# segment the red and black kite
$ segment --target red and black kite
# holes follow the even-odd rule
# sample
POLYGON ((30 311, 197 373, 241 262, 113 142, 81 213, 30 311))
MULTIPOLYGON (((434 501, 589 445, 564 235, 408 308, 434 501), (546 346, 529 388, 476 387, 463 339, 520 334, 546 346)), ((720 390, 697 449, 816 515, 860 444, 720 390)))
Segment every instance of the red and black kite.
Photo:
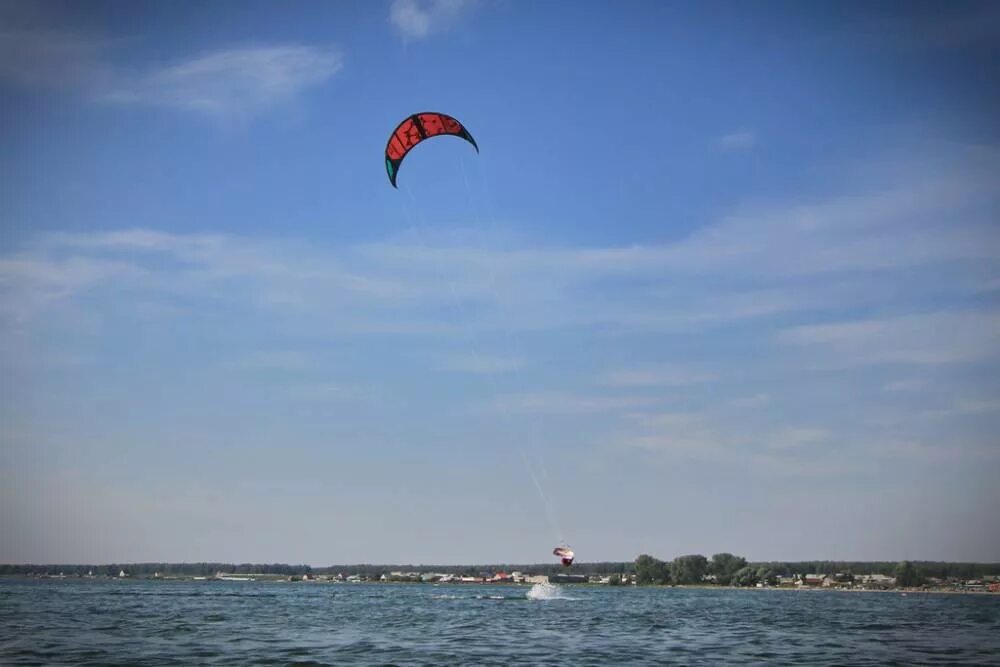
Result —
POLYGON ((456 119, 446 114, 433 112, 425 112, 411 115, 402 121, 395 129, 391 135, 386 147, 385 156, 386 168, 390 182, 395 188, 399 168, 404 158, 413 147, 428 138, 441 135, 451 135, 460 137, 471 143, 478 153, 478 146, 468 130, 456 119))

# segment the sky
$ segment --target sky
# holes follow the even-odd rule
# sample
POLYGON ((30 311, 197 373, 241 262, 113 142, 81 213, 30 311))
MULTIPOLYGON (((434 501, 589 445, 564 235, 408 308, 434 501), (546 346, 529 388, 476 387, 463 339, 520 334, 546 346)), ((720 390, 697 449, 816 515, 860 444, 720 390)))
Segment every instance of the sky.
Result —
POLYGON ((81 563, 152 561, 284 562, 313 564, 546 562, 562 540, 585 562, 732 551, 753 560, 1000 560, 1000 87, 1000 5, 987 2, 538 2, 457 0, 366 2, 5 2, 0 2, 0 563, 81 563), (405 158, 394 190, 385 175, 383 149, 395 124, 418 111, 444 111, 465 123, 481 151, 451 136, 426 141, 405 158))

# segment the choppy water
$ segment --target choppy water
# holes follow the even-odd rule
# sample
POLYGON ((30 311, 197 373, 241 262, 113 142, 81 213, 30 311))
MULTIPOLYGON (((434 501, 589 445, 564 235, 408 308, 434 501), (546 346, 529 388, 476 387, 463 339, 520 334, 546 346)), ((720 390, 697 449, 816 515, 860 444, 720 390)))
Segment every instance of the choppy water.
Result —
POLYGON ((579 665, 756 663, 761 664, 1000 664, 1000 596, 864 593, 579 587, 385 585, 345 584, 62 580, 56 581, 0 580, 0 664, 182 665, 509 664, 579 665))

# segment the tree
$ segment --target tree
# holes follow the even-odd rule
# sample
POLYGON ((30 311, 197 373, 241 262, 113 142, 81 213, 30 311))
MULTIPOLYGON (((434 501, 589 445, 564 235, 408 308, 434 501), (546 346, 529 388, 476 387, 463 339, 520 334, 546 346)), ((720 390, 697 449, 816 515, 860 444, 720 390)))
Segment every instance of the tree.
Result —
POLYGON ((768 567, 764 566, 757 567, 756 576, 757 580, 765 583, 766 585, 771 586, 777 585, 778 581, 778 576, 776 572, 768 567))
POLYGON ((924 584, 924 578, 921 572, 916 568, 912 562, 908 561, 901 561, 895 568, 896 585, 902 587, 915 587, 924 584))
POLYGON ((670 576, 673 581, 678 584, 697 584, 701 582, 708 569, 708 562, 705 556, 701 555, 687 555, 676 558, 671 564, 670 569, 670 576))
POLYGON ((753 587, 760 580, 758 574, 758 568, 754 568, 753 566, 746 566, 741 568, 731 575, 731 583, 736 586, 753 587))
POLYGON ((665 584, 670 582, 670 568, 669 564, 652 557, 646 554, 642 554, 636 560, 635 570, 636 572, 636 579, 638 584, 665 584))
POLYGON ((722 585, 726 585, 730 584, 733 574, 747 565, 745 558, 728 553, 721 553, 713 555, 708 571, 715 576, 718 583, 722 585))

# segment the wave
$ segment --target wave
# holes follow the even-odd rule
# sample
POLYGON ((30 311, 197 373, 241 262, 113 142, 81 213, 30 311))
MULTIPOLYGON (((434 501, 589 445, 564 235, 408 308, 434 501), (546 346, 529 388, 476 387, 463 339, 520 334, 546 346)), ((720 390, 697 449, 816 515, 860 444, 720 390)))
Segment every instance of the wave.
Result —
POLYGON ((531 589, 526 593, 526 599, 537 600, 573 600, 578 599, 566 595, 563 588, 549 583, 539 583, 533 585, 531 589))

